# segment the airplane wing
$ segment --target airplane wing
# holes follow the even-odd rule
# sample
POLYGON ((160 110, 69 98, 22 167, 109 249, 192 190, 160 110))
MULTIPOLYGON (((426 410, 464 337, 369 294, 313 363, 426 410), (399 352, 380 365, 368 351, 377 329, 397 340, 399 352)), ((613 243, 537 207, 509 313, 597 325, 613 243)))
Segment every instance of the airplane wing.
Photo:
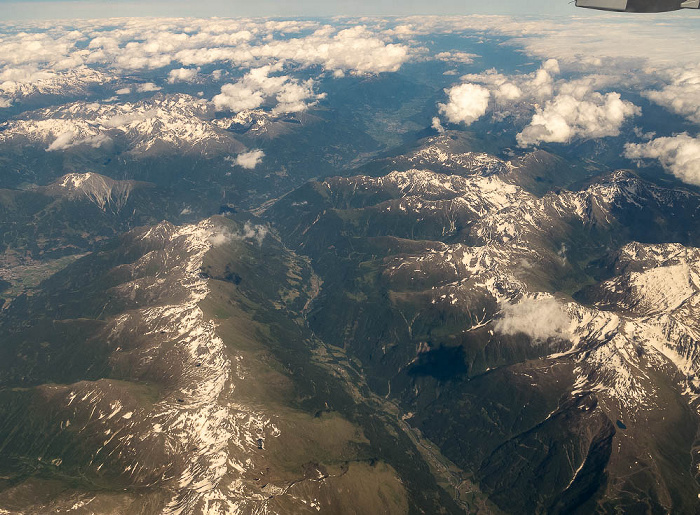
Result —
POLYGON ((586 8, 611 11, 645 13, 653 13, 674 11, 686 8, 696 9, 700 8, 700 0, 576 0, 576 6, 586 8))

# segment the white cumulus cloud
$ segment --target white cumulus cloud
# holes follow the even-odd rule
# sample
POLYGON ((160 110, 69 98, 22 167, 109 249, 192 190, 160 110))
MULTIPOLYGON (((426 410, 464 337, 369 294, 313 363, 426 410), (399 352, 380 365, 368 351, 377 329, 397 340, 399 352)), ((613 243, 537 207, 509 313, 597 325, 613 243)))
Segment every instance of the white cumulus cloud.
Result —
POLYGON ((462 123, 469 125, 484 115, 488 109, 490 97, 490 93, 488 89, 479 85, 467 83, 452 87, 445 92, 448 94, 448 103, 438 105, 440 113, 445 116, 447 120, 453 123, 462 123))
POLYGON ((508 335, 523 333, 535 340, 543 341, 552 337, 563 338, 568 338, 571 322, 570 317, 557 300, 551 297, 542 298, 526 298, 517 303, 504 303, 501 307, 502 318, 497 321, 495 328, 497 332, 508 335))
POLYGON ((473 63, 475 58, 479 57, 478 55, 470 53, 459 51, 453 51, 449 52, 443 52, 437 53, 434 57, 435 60, 443 61, 448 63, 471 64, 473 63))
POLYGON ((444 133, 445 131, 444 127, 442 125, 441 121, 439 117, 433 117, 431 127, 439 133, 444 133))
POLYGON ((150 92, 160 91, 162 88, 151 82, 146 82, 148 83, 144 83, 137 86, 137 92, 141 93, 150 92))
POLYGON ((266 237, 269 233, 269 228, 263 225, 246 222, 240 231, 232 232, 228 229, 224 229, 216 232, 209 237, 210 243, 215 247, 219 247, 234 241, 247 241, 261 245, 266 237))
POLYGON ((292 60, 305 66, 320 65, 325 69, 332 71, 339 70, 358 75, 374 74, 397 71, 410 57, 409 48, 404 45, 387 42, 366 27, 361 25, 340 30, 334 34, 335 29, 329 26, 323 27, 310 36, 285 40, 278 40, 250 49, 254 56, 292 60))
POLYGON ((648 90, 643 93, 647 98, 677 114, 685 117, 689 120, 700 125, 700 65, 692 68, 674 70, 669 73, 671 75, 670 83, 659 90, 648 90))
POLYGON ((545 101, 553 96, 555 84, 554 75, 559 74, 559 63, 555 60, 551 59, 544 62, 540 68, 534 72, 527 74, 508 76, 502 74, 493 69, 477 74, 469 74, 462 77, 463 84, 455 86, 447 90, 449 98, 448 104, 438 104, 440 114, 444 115, 448 121, 455 123, 463 122, 468 125, 485 114, 492 98, 494 119, 502 119, 511 115, 513 111, 523 110, 523 106, 530 106, 537 102, 545 101))
POLYGON ((660 162, 663 168, 677 177, 684 182, 700 186, 700 137, 692 137, 686 133, 670 137, 662 137, 640 144, 630 143, 625 146, 625 156, 630 159, 639 161, 645 159, 655 159, 660 162))
POLYGON ((526 74, 518 74, 509 76, 499 73, 494 68, 478 74, 469 74, 462 77, 463 81, 481 84, 485 86, 493 93, 497 100, 512 101, 518 100, 532 102, 541 101, 552 97, 555 91, 555 80, 561 71, 558 61, 554 59, 547 59, 536 71, 526 74))
POLYGON ((557 18, 524 19, 507 16, 472 15, 468 16, 411 16, 398 19, 403 33, 409 36, 443 33, 456 34, 460 33, 489 35, 496 34, 508 37, 507 44, 524 48, 528 55, 542 59, 553 58, 576 65, 609 66, 631 61, 636 64, 643 60, 647 64, 663 66, 670 62, 682 65, 697 63, 697 56, 693 51, 679 52, 678 48, 687 48, 689 40, 696 35, 697 25, 692 17, 686 20, 679 17, 671 23, 655 23, 647 18, 597 17, 594 24, 588 16, 577 16, 557 18))
POLYGON ((622 124, 629 118, 641 114, 641 110, 631 102, 623 101, 618 93, 609 93, 604 95, 594 92, 580 99, 572 95, 559 95, 547 102, 543 108, 538 108, 530 123, 517 137, 518 144, 523 147, 534 145, 543 142, 566 143, 575 138, 588 139, 615 136, 619 135, 622 124))
POLYGON ((49 146, 46 150, 48 152, 58 151, 63 150, 80 145, 88 145, 94 148, 98 148, 113 141, 109 136, 102 134, 84 138, 79 138, 77 132, 68 131, 58 135, 54 141, 49 146))
POLYGON ((522 90, 516 85, 510 82, 504 82, 498 86, 494 93, 497 99, 511 101, 519 99, 523 96, 522 90))
POLYGON ((494 69, 478 74, 469 74, 461 77, 466 83, 451 89, 451 101, 445 105, 440 105, 440 112, 452 122, 463 117, 472 121, 486 112, 487 108, 491 107, 493 119, 497 121, 510 120, 514 125, 523 127, 517 137, 518 145, 525 147, 545 142, 554 143, 566 143, 576 139, 602 138, 619 135, 625 121, 640 114, 641 110, 629 101, 622 100, 621 95, 615 92, 601 93, 596 89, 609 88, 614 81, 608 76, 597 74, 561 78, 560 63, 554 59, 548 59, 535 71, 525 74, 504 75, 494 69), (474 87, 480 88, 480 95, 474 95, 474 87), (490 104, 487 92, 492 100, 490 104))
POLYGON ((213 102, 217 110, 229 110, 233 112, 237 112, 255 109, 263 105, 265 98, 263 91, 257 90, 241 81, 237 83, 224 85, 221 89, 221 93, 213 98, 213 102))
POLYGON ((212 99, 216 109, 220 111, 227 110, 234 112, 256 109, 262 106, 267 101, 271 100, 276 104, 272 111, 274 114, 295 113, 305 110, 323 96, 313 92, 314 81, 310 79, 302 82, 287 75, 270 76, 282 67, 269 65, 252 70, 236 83, 223 85, 221 89, 221 93, 212 99))
POLYGON ((243 153, 237 155, 234 161, 235 164, 242 167, 246 169, 255 169, 260 162, 261 162, 265 155, 262 150, 258 149, 243 153))
MULTIPOLYGON (((409 46, 391 42, 387 35, 363 25, 349 26, 343 23, 333 26, 310 21, 232 20, 169 20, 150 26, 145 21, 129 20, 124 25, 110 30, 94 30, 88 46, 79 57, 82 62, 105 64, 121 70, 157 69, 175 63, 187 67, 226 62, 239 67, 249 67, 285 61, 301 67, 320 66, 329 71, 342 70, 359 75, 396 71, 410 58, 409 46), (303 31, 307 34, 290 37, 303 31)), ((65 52, 70 56, 76 56, 76 49, 67 47, 65 52)))
POLYGON ((170 71, 168 75, 168 82, 172 84, 178 82, 194 82, 198 75, 200 69, 194 68, 178 68, 170 71))

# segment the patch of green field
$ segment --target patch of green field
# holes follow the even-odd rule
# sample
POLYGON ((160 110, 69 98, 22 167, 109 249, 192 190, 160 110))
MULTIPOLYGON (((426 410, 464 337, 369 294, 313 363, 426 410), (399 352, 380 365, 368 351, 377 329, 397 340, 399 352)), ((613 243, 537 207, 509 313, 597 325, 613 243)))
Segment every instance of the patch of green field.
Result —
POLYGON ((36 288, 43 281, 60 271, 87 254, 79 254, 67 256, 56 259, 51 259, 43 261, 29 260, 21 260, 6 253, 0 261, 0 277, 11 285, 1 294, 4 298, 11 299, 36 288))

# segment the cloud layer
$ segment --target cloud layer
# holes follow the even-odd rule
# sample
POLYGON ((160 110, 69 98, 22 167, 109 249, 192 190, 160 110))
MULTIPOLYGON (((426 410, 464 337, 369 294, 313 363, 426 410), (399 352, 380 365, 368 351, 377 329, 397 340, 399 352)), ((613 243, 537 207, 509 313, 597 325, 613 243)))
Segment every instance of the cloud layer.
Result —
POLYGON ((108 69, 118 73, 157 69, 170 66, 176 67, 169 77, 171 81, 191 81, 198 66, 226 63, 234 67, 245 68, 287 62, 302 67, 321 66, 324 70, 356 74, 373 74, 398 70, 410 57, 408 45, 394 42, 385 34, 372 31, 362 25, 346 27, 326 25, 312 21, 232 20, 155 20, 128 19, 99 22, 74 22, 69 26, 43 25, 6 30, 0 40, 0 84, 5 83, 5 90, 20 84, 58 77, 63 73, 86 66, 108 69))
MULTIPOLYGON (((323 96, 313 90, 321 77, 366 76, 399 70, 412 56, 412 47, 376 25, 336 20, 330 23, 308 20, 224 19, 138 19, 134 18, 53 23, 37 22, 19 26, 5 24, 0 27, 0 110, 20 103, 36 95, 94 96, 99 87, 112 85, 117 96, 152 92, 186 83, 219 84, 228 77, 240 77, 238 81, 225 84, 214 100, 217 109, 237 112, 264 107, 274 116, 302 112, 323 96)), ((468 55, 454 54, 449 58, 463 61, 469 59, 468 55)))
MULTIPOLYGON (((444 123, 468 125, 485 116, 513 128, 521 147, 619 135, 627 122, 641 114, 639 108, 630 102, 630 93, 642 96, 700 126, 700 67, 692 50, 681 50, 700 32, 693 20, 674 19, 673 25, 653 16, 644 19, 601 17, 593 24, 584 18, 520 20, 504 16, 461 16, 457 17, 423 17, 314 20, 216 19, 122 19, 53 23, 3 24, 0 39, 0 109, 21 106, 25 99, 37 94, 88 97, 102 88, 126 95, 176 90, 186 83, 201 84, 212 104, 219 111, 240 113, 251 110, 265 111, 265 115, 284 116, 306 110, 323 98, 322 86, 329 77, 362 76, 399 71, 406 62, 432 60, 449 64, 454 75, 481 61, 473 52, 435 45, 440 34, 495 42, 521 51, 543 64, 532 72, 503 74, 496 70, 467 74, 445 90, 444 99, 437 105, 433 127, 441 131, 444 123)), ((684 157, 694 146, 681 137, 672 144, 660 138, 628 149, 635 159, 657 159, 672 173, 693 181, 693 160, 684 157)), ((67 128, 64 140, 77 144, 98 144, 82 132, 71 139, 67 128)))

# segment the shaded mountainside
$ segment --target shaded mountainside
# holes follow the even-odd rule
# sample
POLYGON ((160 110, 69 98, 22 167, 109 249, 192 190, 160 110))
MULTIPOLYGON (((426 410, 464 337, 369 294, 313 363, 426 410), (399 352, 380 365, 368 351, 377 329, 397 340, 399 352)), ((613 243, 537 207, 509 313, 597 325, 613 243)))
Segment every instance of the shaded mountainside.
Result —
POLYGON ((697 286, 695 269, 700 197, 686 190, 661 188, 624 171, 600 177, 581 191, 558 190, 537 197, 508 180, 509 167, 483 174, 482 161, 471 161, 476 169, 444 173, 428 169, 397 170, 379 177, 359 176, 311 183, 278 202, 265 213, 299 252, 308 255, 325 284, 308 317, 317 336, 358 358, 373 390, 397 402, 409 424, 419 429, 451 460, 474 475, 485 494, 508 513, 616 511, 689 513, 698 509, 698 418, 695 399, 698 335, 694 308, 697 286))
POLYGON ((52 513, 68 509, 79 512, 252 513, 347 513, 379 511, 384 513, 459 512, 456 504, 439 488, 409 431, 367 391, 347 357, 316 340, 303 324, 303 311, 315 292, 316 280, 307 262, 285 249, 266 227, 250 221, 235 222, 219 217, 182 228, 166 223, 135 230, 45 280, 31 296, 19 296, 0 314, 0 326, 6 337, 0 362, 0 490, 0 508, 12 512, 52 513))

